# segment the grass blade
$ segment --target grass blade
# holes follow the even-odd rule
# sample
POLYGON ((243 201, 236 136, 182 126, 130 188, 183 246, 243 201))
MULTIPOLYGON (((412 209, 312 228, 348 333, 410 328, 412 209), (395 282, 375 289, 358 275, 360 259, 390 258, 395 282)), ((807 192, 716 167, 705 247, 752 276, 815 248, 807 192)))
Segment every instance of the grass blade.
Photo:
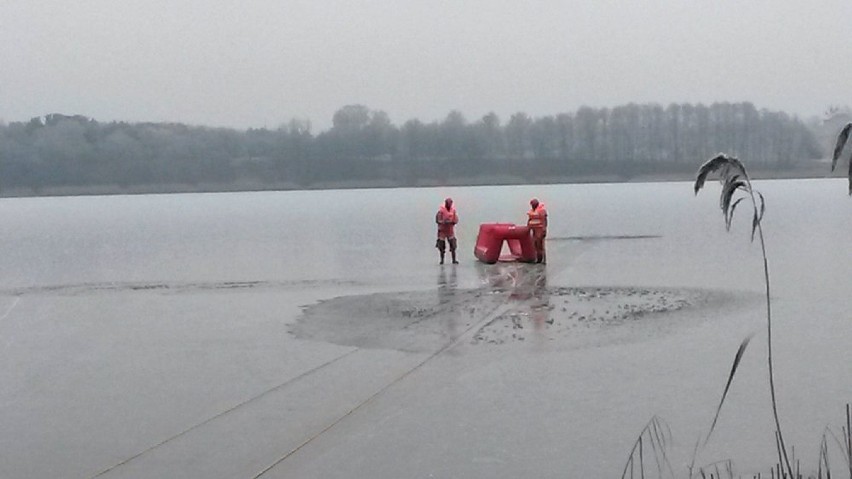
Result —
POLYGON ((852 412, 850 404, 846 404, 846 421, 847 423, 845 431, 846 442, 847 464, 849 469, 850 479, 852 479, 852 412))
POLYGON ((666 451, 668 439, 665 431, 670 431, 667 424, 658 417, 654 415, 641 431, 633 446, 626 462, 624 468, 621 478, 625 479, 628 477, 633 478, 637 465, 637 453, 638 455, 638 474, 643 478, 645 477, 644 452, 645 441, 649 442, 654 453, 654 458, 657 463, 657 469, 660 477, 662 478, 663 463, 674 478, 674 474, 671 465, 668 460, 666 451))
POLYGON ((710 438, 715 428, 723 405, 731 384, 741 360, 748 345, 754 334, 751 334, 742 341, 735 355, 731 370, 728 377, 726 385, 723 392, 708 434, 702 445, 706 445, 710 438))
POLYGON ((849 189, 849 195, 852 196, 852 156, 850 156, 849 165, 848 175, 849 189))

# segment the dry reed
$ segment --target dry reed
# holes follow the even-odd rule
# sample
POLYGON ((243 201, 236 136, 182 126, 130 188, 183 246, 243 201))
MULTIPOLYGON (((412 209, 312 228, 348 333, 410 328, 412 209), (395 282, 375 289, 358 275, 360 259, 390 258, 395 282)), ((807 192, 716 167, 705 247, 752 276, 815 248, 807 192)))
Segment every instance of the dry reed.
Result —
POLYGON ((720 207, 724 215, 726 227, 729 231, 736 206, 745 199, 750 200, 753 212, 751 237, 753 242, 756 232, 759 236, 764 267, 767 328, 769 383, 774 421, 775 420, 779 462, 785 466, 785 472, 790 477, 794 477, 784 442, 779 419, 774 381, 772 346, 772 328, 770 278, 764 236, 761 223, 765 209, 765 202, 763 196, 752 188, 749 176, 743 163, 736 158, 721 153, 706 162, 699 168, 694 187, 696 196, 702 188, 707 177, 713 173, 717 173, 722 184, 722 189, 720 199, 720 207), (732 203, 732 199, 737 192, 745 194, 732 203), (759 206, 756 198, 760 199, 759 206))
MULTIPOLYGON (((849 138, 850 134, 850 130, 852 130, 852 121, 851 123, 846 124, 838 134, 832 160, 831 171, 834 171, 838 161, 849 138)), ((848 169, 849 195, 852 196, 852 154, 850 154, 848 169)))
MULTIPOLYGON (((720 206, 724 217, 726 230, 730 231, 736 207, 744 200, 750 200, 752 211, 751 242, 757 236, 760 242, 764 269, 766 307, 769 381, 773 415, 776 428, 775 437, 778 462, 770 471, 770 478, 802 478, 799 461, 792 457, 797 469, 794 473, 781 430, 774 383, 772 348, 772 325, 770 279, 762 222, 765 211, 765 201, 763 195, 752 188, 750 178, 743 163, 736 158, 721 153, 702 164, 697 173, 694 188, 696 196, 703 187, 709 175, 717 174, 721 183, 720 206), (737 193, 743 194, 734 201, 737 193)), ((655 415, 640 433, 629 455, 621 478, 635 477, 637 466, 640 477, 645 478, 645 443, 651 444, 658 474, 661 479, 665 470, 674 478, 666 451, 667 445, 671 440, 670 429, 655 415)), ((696 443, 691 464, 687 466, 690 479, 697 475, 704 478, 734 477, 732 461, 721 461, 698 467, 696 472, 694 464, 700 448, 707 444, 716 426, 721 410, 742 357, 753 335, 742 341, 735 356, 732 367, 707 436, 696 443)), ((846 404, 846 424, 841 427, 842 433, 839 437, 827 426, 819 448, 817 479, 831 479, 831 467, 829 457, 828 436, 832 437, 843 454, 850 479, 852 479, 852 404, 846 404)), ((848 123, 838 135, 832 162, 833 172, 852 131, 852 123, 848 123)), ((852 155, 849 161, 849 194, 852 195, 852 155)), ((762 474, 756 474, 753 478, 760 479, 762 474)))
POLYGON ((651 447, 651 454, 657 469, 658 477, 662 478, 665 471, 674 479, 674 473, 668 458, 668 449, 672 439, 671 431, 668 425, 660 417, 654 416, 641 431, 632 448, 624 467, 621 479, 633 479, 637 476, 644 479, 645 475, 645 442, 651 447))

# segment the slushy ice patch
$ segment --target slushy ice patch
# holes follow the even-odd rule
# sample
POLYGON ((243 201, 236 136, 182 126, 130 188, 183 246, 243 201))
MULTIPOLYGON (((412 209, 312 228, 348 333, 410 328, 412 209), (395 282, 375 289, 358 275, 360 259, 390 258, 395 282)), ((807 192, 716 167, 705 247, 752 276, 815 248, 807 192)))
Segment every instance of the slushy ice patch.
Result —
POLYGON ((471 345, 504 345, 534 341, 546 342, 549 348, 581 348, 621 342, 632 342, 659 336, 677 328, 688 327, 706 319, 721 305, 731 305, 733 294, 683 289, 545 287, 460 290, 441 287, 438 291, 386 293, 339 297, 308 306, 290 331, 297 337, 355 347, 389 349, 417 352, 432 352, 469 333, 471 345))

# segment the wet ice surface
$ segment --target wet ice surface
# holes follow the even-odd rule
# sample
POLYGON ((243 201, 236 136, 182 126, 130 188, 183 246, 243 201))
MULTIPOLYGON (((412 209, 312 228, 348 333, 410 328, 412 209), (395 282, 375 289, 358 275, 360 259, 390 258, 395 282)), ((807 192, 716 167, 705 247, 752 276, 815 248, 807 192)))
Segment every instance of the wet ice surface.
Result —
POLYGON ((670 314, 684 309, 717 308, 736 299, 734 295, 693 290, 633 288, 572 288, 541 285, 546 276, 542 267, 521 264, 512 268, 526 271, 528 284, 515 285, 507 291, 500 287, 458 290, 448 285, 439 286, 438 292, 399 292, 338 297, 308 307, 291 330, 300 339, 327 341, 336 344, 364 348, 379 348, 418 352, 429 352, 445 346, 473 328, 470 344, 496 345, 531 340, 550 342, 548 348, 586 348, 627 341, 639 341, 694 324, 686 315, 678 317, 670 314))
POLYGON ((131 282, 87 283, 22 287, 0 290, 0 295, 16 297, 38 295, 76 296, 85 295, 151 291, 164 293, 181 294, 223 290, 249 290, 254 291, 292 289, 301 289, 323 287, 340 287, 357 285, 356 281, 316 280, 310 280, 302 281, 294 280, 292 281, 234 281, 212 282, 131 282))
MULTIPOLYGON (((767 379, 762 263, 757 246, 748 242, 749 217, 738 218, 728 234, 713 196, 694 198, 689 184, 589 185, 1 200, 0 273, 0 477, 216 477, 383 478, 410 477, 618 477, 637 434, 654 414, 672 425, 672 467, 682 477, 696 438, 707 430, 740 341, 755 333, 734 380, 713 439, 697 462, 733 459, 737 475, 765 472, 775 455, 767 379), (546 198, 552 219, 548 265, 479 265, 469 255, 479 222, 523 220, 526 202, 533 195, 546 198), (438 267, 432 219, 438 201, 447 195, 455 197, 462 220, 458 228, 462 265, 438 267)), ((852 259, 843 248, 852 233, 843 181, 766 181, 755 185, 767 196, 766 231, 773 285, 774 351, 779 404, 785 434, 805 466, 815 470, 815 453, 825 425, 838 425, 852 392, 852 334, 849 295, 852 259)))
MULTIPOLYGON (((554 341, 556 347, 585 347, 600 346, 613 341, 641 340, 643 336, 634 330, 639 322, 646 322, 649 329, 660 335, 666 329, 661 323, 661 315, 696 306, 707 306, 708 297, 697 292, 635 288, 549 288, 516 306, 514 305, 476 332, 474 343, 500 344, 531 339, 554 341), (611 334, 619 327, 624 328, 620 335, 611 334)), ((669 324, 677 324, 677 319, 669 316, 669 324)))

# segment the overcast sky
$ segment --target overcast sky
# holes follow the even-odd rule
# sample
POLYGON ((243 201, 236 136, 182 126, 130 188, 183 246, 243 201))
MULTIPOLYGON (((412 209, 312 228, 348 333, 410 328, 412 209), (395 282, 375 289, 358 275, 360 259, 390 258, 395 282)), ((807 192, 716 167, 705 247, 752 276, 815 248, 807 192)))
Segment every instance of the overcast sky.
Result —
POLYGON ((312 120, 315 131, 330 127, 332 114, 343 105, 356 103, 386 111, 397 125, 415 117, 425 121, 440 119, 455 108, 472 121, 493 110, 505 120, 517 110, 536 116, 576 110, 580 106, 609 107, 630 102, 645 103, 751 101, 759 108, 783 110, 805 117, 821 114, 829 105, 852 104, 852 1, 757 0, 633 1, 579 0, 428 0, 0 0, 0 119, 10 122, 54 112, 86 115, 101 121, 171 121, 214 126, 274 128, 294 117, 312 120))

